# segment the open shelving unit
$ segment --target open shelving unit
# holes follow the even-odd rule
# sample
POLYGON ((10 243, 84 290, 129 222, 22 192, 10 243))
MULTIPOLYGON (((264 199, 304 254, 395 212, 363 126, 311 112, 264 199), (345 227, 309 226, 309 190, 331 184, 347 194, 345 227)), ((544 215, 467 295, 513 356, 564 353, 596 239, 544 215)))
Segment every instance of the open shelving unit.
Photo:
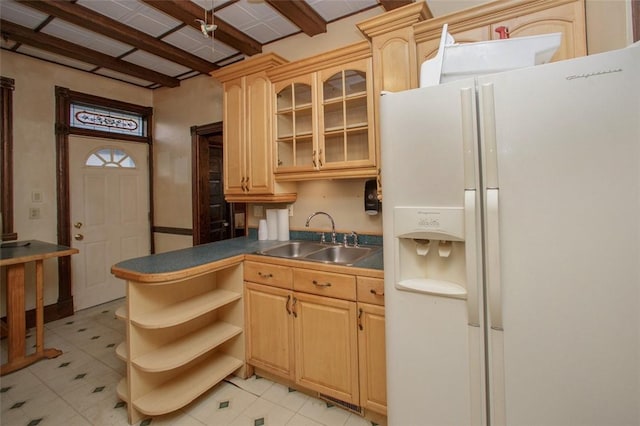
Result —
POLYGON ((125 305, 116 311, 116 316, 127 323, 127 339, 116 348, 116 355, 127 363, 127 376, 121 380, 117 388, 118 397, 127 403, 129 423, 133 424, 148 416, 158 416, 180 409, 234 372, 243 377, 246 369, 243 331, 244 313, 242 294, 243 277, 241 261, 234 263, 226 263, 205 271, 200 269, 192 274, 186 273, 179 279, 169 276, 164 282, 161 275, 150 280, 142 275, 139 280, 129 276, 127 280, 127 299, 125 305))

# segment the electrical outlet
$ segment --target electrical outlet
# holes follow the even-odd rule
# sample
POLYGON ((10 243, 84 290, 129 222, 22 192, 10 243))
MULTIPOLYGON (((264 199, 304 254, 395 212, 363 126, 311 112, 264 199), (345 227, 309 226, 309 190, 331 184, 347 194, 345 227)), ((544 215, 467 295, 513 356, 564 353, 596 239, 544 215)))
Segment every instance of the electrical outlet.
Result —
POLYGON ((43 193, 40 191, 36 191, 32 191, 31 195, 32 201, 32 202, 37 203, 41 203, 43 200, 43 193))
POLYGON ((288 211, 288 215, 289 217, 293 217, 293 204, 289 204, 287 205, 288 211))
POLYGON ((262 205, 254 205, 253 208, 253 216, 256 217, 260 218, 264 216, 264 209, 262 205))

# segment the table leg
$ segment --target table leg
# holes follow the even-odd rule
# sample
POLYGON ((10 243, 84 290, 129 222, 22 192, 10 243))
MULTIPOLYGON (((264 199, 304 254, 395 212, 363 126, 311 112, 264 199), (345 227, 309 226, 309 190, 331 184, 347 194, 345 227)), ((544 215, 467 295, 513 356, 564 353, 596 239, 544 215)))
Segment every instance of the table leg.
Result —
POLYGON ((26 333, 25 316, 25 296, 24 292, 25 272, 25 264, 8 265, 7 276, 8 276, 7 287, 7 306, 8 344, 8 359, 9 363, 25 356, 25 337, 26 333))
POLYGON ((0 367, 0 375, 5 375, 30 365, 43 358, 54 358, 62 354, 61 350, 50 348, 44 349, 44 337, 43 260, 36 260, 36 352, 26 356, 25 341, 26 336, 25 311, 25 263, 11 265, 7 266, 7 312, 8 334, 8 362, 0 367))
POLYGON ((36 359, 44 358, 54 358, 62 354, 62 351, 54 348, 44 348, 44 301, 43 288, 44 284, 43 269, 43 260, 38 260, 35 262, 36 268, 36 359))

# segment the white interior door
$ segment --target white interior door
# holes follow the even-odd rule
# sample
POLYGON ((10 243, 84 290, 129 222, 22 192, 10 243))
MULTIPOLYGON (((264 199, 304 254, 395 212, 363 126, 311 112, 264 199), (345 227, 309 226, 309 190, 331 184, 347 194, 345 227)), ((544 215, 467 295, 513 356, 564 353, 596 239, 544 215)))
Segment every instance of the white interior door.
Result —
POLYGON ((109 271, 112 265, 126 259, 147 255, 150 251, 148 165, 148 145, 143 143, 121 142, 108 139, 77 137, 72 136, 69 141, 70 203, 72 234, 72 246, 80 252, 71 258, 74 305, 76 310, 93 306, 125 296, 125 286, 123 281, 114 277, 109 271))

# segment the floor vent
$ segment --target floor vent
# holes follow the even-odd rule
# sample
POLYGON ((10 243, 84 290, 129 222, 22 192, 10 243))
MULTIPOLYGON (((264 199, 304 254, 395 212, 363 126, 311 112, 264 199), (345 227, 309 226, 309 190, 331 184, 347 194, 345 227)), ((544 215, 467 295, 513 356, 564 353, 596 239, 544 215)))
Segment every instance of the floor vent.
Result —
POLYGON ((324 400, 360 415, 362 415, 362 407, 332 397, 321 393, 319 393, 319 397, 324 400))

